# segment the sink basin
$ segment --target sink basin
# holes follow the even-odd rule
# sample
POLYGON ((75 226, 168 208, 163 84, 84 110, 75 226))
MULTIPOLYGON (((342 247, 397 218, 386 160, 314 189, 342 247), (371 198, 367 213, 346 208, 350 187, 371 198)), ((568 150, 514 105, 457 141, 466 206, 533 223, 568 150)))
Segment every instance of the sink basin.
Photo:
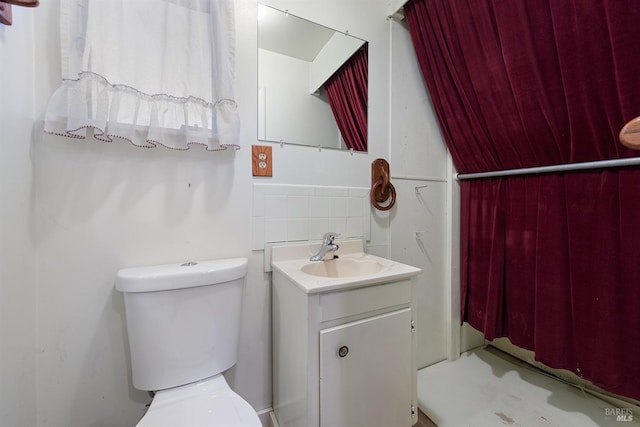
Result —
POLYGON ((360 239, 339 241, 339 258, 328 261, 310 261, 308 257, 318 252, 319 244, 315 243, 307 243, 273 246, 271 250, 271 264, 273 275, 273 281, 286 280, 307 294, 312 294, 345 290, 358 287, 388 283, 412 278, 421 272, 421 269, 370 254, 364 253, 364 242, 360 239))
POLYGON ((358 260, 343 258, 326 261, 314 261, 302 266, 301 270, 306 274, 323 277, 339 278, 344 277, 364 276, 380 272, 385 267, 381 263, 374 260, 358 260))

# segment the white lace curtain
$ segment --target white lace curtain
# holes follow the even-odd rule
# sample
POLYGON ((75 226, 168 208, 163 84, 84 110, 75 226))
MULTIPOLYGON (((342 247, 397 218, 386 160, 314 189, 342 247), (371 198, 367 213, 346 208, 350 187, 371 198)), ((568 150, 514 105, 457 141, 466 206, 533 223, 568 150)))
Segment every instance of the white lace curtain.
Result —
POLYGON ((116 138, 127 140, 139 147, 151 148, 159 145, 183 151, 193 144, 204 145, 208 151, 238 146, 239 123, 233 89, 235 45, 233 0, 61 0, 62 84, 50 99, 45 118, 45 132, 75 138, 86 138, 87 129, 92 128, 97 139, 109 142, 116 138))

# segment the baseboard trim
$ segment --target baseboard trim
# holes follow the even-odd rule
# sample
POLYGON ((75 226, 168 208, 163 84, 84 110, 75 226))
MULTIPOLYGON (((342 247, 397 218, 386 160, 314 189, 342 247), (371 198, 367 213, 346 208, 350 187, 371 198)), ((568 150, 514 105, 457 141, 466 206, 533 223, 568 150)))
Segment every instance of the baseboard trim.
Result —
POLYGON ((263 427, 279 427, 278 423, 272 408, 267 408, 257 412, 259 418, 263 427))

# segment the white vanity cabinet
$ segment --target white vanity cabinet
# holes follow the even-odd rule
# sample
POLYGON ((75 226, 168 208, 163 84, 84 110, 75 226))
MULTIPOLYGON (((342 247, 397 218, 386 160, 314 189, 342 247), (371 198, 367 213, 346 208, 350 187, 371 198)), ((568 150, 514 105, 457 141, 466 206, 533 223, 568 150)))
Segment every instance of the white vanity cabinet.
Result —
POLYGON ((273 351, 273 403, 276 416, 281 427, 408 427, 417 422, 415 343, 412 307, 414 280, 407 278, 389 282, 324 291, 320 288, 309 291, 297 285, 286 275, 274 267, 273 274, 272 303, 273 351))

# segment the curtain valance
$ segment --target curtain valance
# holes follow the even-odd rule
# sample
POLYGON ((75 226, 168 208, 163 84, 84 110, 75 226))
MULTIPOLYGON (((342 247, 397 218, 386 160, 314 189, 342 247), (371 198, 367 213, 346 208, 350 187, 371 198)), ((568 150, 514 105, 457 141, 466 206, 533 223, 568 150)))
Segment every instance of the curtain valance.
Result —
POLYGON ((239 123, 234 93, 235 36, 233 0, 63 0, 61 4, 61 34, 62 84, 51 97, 45 117, 45 132, 84 139, 88 128, 93 128, 96 139, 108 141, 118 138, 127 140, 136 146, 150 148, 158 145, 180 150, 188 149, 191 144, 203 145, 208 150, 217 150, 238 145, 239 123))

